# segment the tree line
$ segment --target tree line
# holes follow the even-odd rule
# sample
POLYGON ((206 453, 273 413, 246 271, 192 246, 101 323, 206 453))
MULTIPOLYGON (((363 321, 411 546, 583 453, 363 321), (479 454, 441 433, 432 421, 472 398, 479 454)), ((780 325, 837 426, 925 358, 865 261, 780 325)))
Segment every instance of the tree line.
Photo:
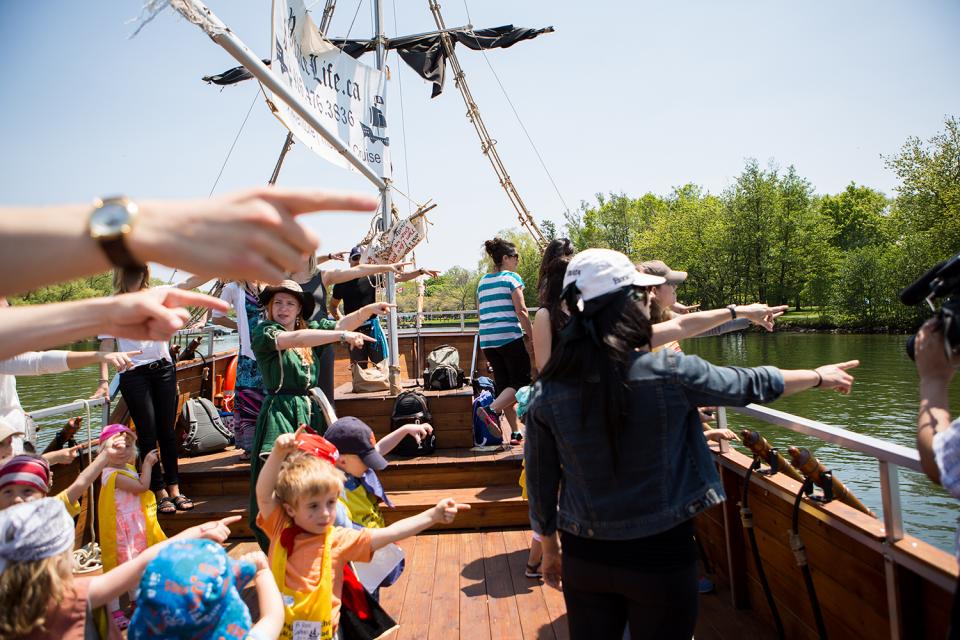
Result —
MULTIPOLYGON (((889 196, 869 186, 850 183, 840 194, 819 194, 792 164, 783 170, 775 164, 764 166, 750 158, 732 184, 716 195, 691 182, 662 195, 597 194, 596 203, 583 203, 577 211, 567 215, 562 233, 551 223, 543 226, 549 236, 565 233, 579 250, 600 246, 621 251, 637 262, 656 258, 691 275, 678 293, 684 303, 701 303, 704 308, 759 301, 812 311, 817 325, 878 330, 911 330, 930 314, 925 308, 903 306, 896 293, 933 265, 960 251, 960 120, 948 116, 944 130, 926 141, 910 137, 896 154, 884 157, 885 164, 899 179, 895 194, 889 196)), ((482 258, 475 268, 454 267, 428 284, 423 306, 429 310, 475 308, 474 295, 477 281, 491 266, 482 258)), ((514 230, 502 234, 518 243, 528 305, 535 305, 539 251, 526 235, 514 230)), ((400 293, 401 309, 415 310, 415 286, 400 293)))

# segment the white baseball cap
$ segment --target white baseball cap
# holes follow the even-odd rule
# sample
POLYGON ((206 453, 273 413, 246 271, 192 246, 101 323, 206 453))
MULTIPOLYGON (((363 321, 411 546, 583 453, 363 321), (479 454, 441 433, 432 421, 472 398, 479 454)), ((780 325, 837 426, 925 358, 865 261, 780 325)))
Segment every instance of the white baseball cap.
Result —
POLYGON ((564 288, 575 282, 581 294, 582 301, 586 302, 627 286, 636 286, 645 287, 663 284, 666 280, 662 277, 640 272, 627 256, 619 252, 608 249, 588 249, 576 254, 568 265, 563 283, 564 288))

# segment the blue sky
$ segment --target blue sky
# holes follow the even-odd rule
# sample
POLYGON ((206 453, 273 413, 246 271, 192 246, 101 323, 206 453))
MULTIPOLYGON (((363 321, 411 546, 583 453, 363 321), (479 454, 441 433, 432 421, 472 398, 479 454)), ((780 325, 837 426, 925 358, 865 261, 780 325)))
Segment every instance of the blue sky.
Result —
MULTIPOLYGON (((880 156, 895 153, 908 136, 928 137, 942 129, 944 116, 960 114, 960 4, 948 1, 888 2, 865 1, 788 3, 755 1, 587 2, 467 0, 474 26, 554 26, 557 32, 488 55, 570 208, 600 192, 662 193, 689 181, 719 193, 738 175, 747 157, 793 165, 822 193, 840 191, 850 180, 892 193, 897 181, 880 156)), ((258 89, 250 82, 222 90, 204 84, 199 77, 234 66, 233 60, 196 28, 168 10, 130 40, 141 2, 51 2, 3 2, 0 6, 0 58, 5 68, 0 115, 3 144, 0 185, 4 203, 29 204, 87 201, 98 195, 121 192, 136 197, 206 197, 258 89)), ((430 101, 429 86, 391 57, 392 77, 389 111, 397 184, 420 200, 437 201, 428 243, 417 252, 419 263, 427 267, 474 266, 484 239, 517 222, 483 155, 452 82, 441 97, 430 101), (401 129, 401 92, 406 146, 401 129)), ((457 48, 474 96, 514 181, 538 219, 562 220, 563 207, 480 53, 457 48)), ((256 103, 215 193, 267 181, 285 132, 260 100, 256 103)), ((279 183, 373 192, 362 178, 327 164, 298 144, 288 159, 279 183)), ((265 0, 210 0, 208 5, 258 53, 268 55, 270 3, 265 0)), ((324 250, 347 249, 366 233, 368 218, 341 214, 305 218, 324 238, 324 250)), ((426 1, 384 1, 388 35, 427 31, 433 27, 426 1)), ((357 0, 339 0, 331 33, 344 36, 358 5, 357 0)), ((448 27, 468 23, 463 1, 442 3, 448 27)), ((368 36, 371 30, 370 0, 361 0, 353 36, 368 36)))

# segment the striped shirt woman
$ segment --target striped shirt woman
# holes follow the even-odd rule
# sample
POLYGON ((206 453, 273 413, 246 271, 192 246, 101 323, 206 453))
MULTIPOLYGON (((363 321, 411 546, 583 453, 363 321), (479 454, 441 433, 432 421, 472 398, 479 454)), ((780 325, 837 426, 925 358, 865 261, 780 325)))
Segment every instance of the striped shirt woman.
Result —
POLYGON ((524 281, 516 272, 519 261, 519 255, 514 244, 499 237, 485 242, 486 250, 494 262, 496 271, 482 277, 478 285, 479 342, 484 355, 493 370, 497 396, 487 411, 487 422, 492 427, 500 426, 499 414, 502 410, 511 430, 510 443, 516 445, 522 438, 518 428, 515 406, 517 389, 530 384, 530 357, 524 342, 524 334, 532 337, 532 328, 523 295, 524 281))

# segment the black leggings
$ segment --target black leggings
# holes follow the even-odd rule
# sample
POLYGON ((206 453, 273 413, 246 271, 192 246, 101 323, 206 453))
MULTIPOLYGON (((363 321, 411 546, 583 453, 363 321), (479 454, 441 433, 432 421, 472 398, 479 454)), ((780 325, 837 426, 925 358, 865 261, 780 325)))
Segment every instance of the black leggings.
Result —
POLYGON ((176 370, 172 363, 167 363, 152 369, 146 364, 120 374, 119 388, 128 408, 137 433, 137 446, 141 465, 145 455, 159 445, 162 474, 155 468, 151 477, 151 490, 158 491, 169 485, 178 484, 178 454, 175 431, 177 400, 176 370))
POLYGON ((563 594, 566 605, 571 640, 622 640, 625 627, 629 625, 631 640, 691 640, 696 624, 698 601, 697 581, 698 575, 695 555, 687 567, 650 572, 602 563, 563 554, 562 559, 563 594))
POLYGON ((493 369, 493 373, 497 396, 507 388, 513 388, 515 391, 531 383, 531 370, 530 359, 523 338, 519 338, 496 348, 483 348, 482 352, 493 369))

